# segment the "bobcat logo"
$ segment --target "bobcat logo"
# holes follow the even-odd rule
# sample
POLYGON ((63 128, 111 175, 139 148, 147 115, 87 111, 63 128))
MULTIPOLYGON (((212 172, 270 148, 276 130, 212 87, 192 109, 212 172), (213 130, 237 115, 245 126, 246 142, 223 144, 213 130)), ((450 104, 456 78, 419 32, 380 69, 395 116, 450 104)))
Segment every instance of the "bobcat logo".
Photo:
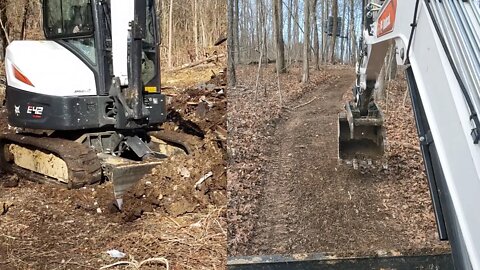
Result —
POLYGON ((18 106, 14 105, 15 113, 17 116, 20 114, 20 106, 18 106))

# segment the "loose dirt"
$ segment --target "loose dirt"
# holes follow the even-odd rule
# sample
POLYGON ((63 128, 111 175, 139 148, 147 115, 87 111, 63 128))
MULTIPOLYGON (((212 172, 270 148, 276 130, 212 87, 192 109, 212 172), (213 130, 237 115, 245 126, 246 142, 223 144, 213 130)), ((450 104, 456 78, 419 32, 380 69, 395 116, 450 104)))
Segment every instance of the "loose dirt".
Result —
MULTIPOLYGON (((113 188, 109 182, 76 190, 69 190, 53 185, 33 183, 20 177, 0 174, 0 269, 96 269, 121 260, 133 263, 152 258, 163 258, 169 261, 170 269, 223 269, 225 264, 226 221, 225 216, 226 194, 226 178, 224 156, 226 149, 226 142, 219 132, 226 129, 226 95, 219 91, 226 82, 216 77, 212 82, 202 83, 197 87, 175 90, 171 96, 170 112, 175 112, 177 121, 172 120, 161 127, 167 130, 174 130, 186 134, 190 132, 191 156, 178 155, 170 157, 144 177, 126 194, 124 208, 122 212, 113 207, 113 188), (112 258, 106 252, 113 249, 126 253, 123 259, 112 258), (201 116, 195 114, 196 109, 202 101, 207 104, 201 116), (210 171, 212 175, 195 188, 195 183, 210 171), (190 129, 182 129, 186 125, 196 128, 202 135, 192 134, 190 129), (216 87, 206 88, 200 86, 214 83, 216 87)), ((8 130, 5 109, 0 106, 0 133, 8 130)), ((165 264, 161 262, 146 264, 142 269, 165 269, 165 264)), ((121 269, 121 267, 113 267, 109 269, 121 269)))
MULTIPOLYGON (((229 193, 238 196, 249 196, 249 201, 228 202, 234 210, 229 210, 229 255, 293 254, 302 253, 325 253, 341 256, 403 255, 448 252, 448 246, 437 239, 435 223, 419 149, 402 147, 415 144, 415 130, 410 107, 400 107, 405 84, 395 84, 389 99, 390 110, 387 114, 387 140, 395 141, 387 151, 384 166, 360 167, 357 171, 351 166, 338 161, 338 138, 337 115, 342 109, 344 95, 354 84, 354 71, 350 68, 331 67, 313 74, 325 79, 314 87, 306 86, 299 96, 292 95, 289 106, 263 123, 264 128, 256 128, 249 133, 238 134, 233 136, 267 137, 259 146, 260 150, 250 149, 262 157, 256 164, 260 169, 245 172, 244 168, 234 168, 229 173, 236 176, 229 180, 229 193), (249 185, 249 190, 243 187, 249 185)), ((242 103, 251 101, 231 98, 232 107, 239 109, 242 103)), ((297 74, 293 72, 283 76, 285 80, 295 83, 297 74)), ((233 157, 234 164, 242 163, 237 155, 233 157)), ((243 146, 233 145, 233 153, 243 146)), ((249 77, 241 77, 242 83, 249 77)), ((249 114, 242 110, 239 114, 249 114)), ((244 162, 249 163, 249 155, 244 162)), ((261 106, 267 106, 264 100, 261 106)), ((237 114, 236 110, 228 114, 237 114)))

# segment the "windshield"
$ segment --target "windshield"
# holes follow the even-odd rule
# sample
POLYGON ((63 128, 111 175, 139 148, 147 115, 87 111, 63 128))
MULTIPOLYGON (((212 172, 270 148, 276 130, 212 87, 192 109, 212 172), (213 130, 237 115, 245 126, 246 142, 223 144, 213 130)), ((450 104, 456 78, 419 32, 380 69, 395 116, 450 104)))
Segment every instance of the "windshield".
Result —
POLYGON ((93 36, 94 30, 92 12, 91 0, 44 0, 44 31, 47 39, 59 39, 64 41, 74 48, 79 53, 85 56, 92 64, 96 65, 96 58, 95 41, 93 36))
POLYGON ((44 12, 45 34, 47 38, 60 38, 82 36, 88 36, 93 34, 93 25, 91 4, 91 0, 44 0, 44 12))
POLYGON ((94 38, 80 38, 76 39, 67 39, 63 41, 65 41, 69 44, 76 48, 81 54, 86 56, 89 61, 91 61, 92 64, 96 65, 96 54, 94 38))

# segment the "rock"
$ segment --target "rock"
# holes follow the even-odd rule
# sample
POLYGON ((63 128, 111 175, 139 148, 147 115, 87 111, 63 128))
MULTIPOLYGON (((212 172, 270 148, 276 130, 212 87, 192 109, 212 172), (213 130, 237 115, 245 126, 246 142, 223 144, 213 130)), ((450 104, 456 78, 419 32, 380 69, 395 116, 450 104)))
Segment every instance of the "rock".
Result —
POLYGON ((180 169, 178 170, 181 176, 185 178, 189 178, 190 176, 190 172, 187 168, 183 167, 182 168, 178 168, 180 169))

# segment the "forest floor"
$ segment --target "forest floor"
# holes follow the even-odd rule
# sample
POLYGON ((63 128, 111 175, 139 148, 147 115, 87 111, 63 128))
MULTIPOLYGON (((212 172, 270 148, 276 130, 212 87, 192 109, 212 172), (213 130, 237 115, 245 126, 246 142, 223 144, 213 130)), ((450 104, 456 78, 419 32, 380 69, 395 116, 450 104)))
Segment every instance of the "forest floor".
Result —
MULTIPOLYGON (((13 175, 0 175, 0 269, 97 269, 123 260, 132 264, 112 267, 107 269, 121 269, 151 258, 163 258, 156 262, 147 263, 141 269, 165 269, 165 261, 169 263, 170 269, 224 269, 226 254, 226 171, 224 157, 226 153, 226 78, 220 67, 216 72, 217 76, 207 83, 204 76, 195 83, 191 81, 169 89, 170 102, 169 121, 163 125, 165 129, 189 132, 192 126, 196 128, 197 137, 193 142, 193 153, 189 156, 172 156, 139 181, 126 195, 124 209, 121 213, 112 208, 113 190, 110 182, 75 190, 67 190, 60 187, 32 182, 13 175), (110 250, 119 250, 127 255, 121 259, 113 258, 106 252, 110 250), (195 183, 210 171, 213 175, 195 189, 195 183)), ((0 132, 8 132, 5 107, 0 107, 0 132)), ((209 68, 201 74, 213 74, 209 68)))
POLYGON ((338 160, 338 116, 354 82, 354 71, 352 67, 338 66, 327 66, 311 74, 311 83, 302 87, 300 83, 301 73, 299 68, 291 67, 288 73, 280 76, 283 104, 279 107, 279 95, 273 66, 267 66, 255 100, 255 90, 256 66, 243 66, 238 69, 239 88, 229 93, 228 125, 229 137, 228 191, 229 201, 227 214, 228 232, 228 256, 280 254, 323 253, 338 256, 418 255, 449 252, 448 243, 439 241, 421 155, 417 146, 416 131, 411 108, 408 101, 403 105, 406 86, 403 78, 390 82, 385 108, 387 139, 386 151, 382 165, 360 166, 357 170, 352 166, 338 160))

